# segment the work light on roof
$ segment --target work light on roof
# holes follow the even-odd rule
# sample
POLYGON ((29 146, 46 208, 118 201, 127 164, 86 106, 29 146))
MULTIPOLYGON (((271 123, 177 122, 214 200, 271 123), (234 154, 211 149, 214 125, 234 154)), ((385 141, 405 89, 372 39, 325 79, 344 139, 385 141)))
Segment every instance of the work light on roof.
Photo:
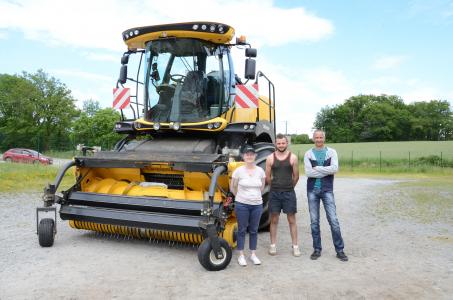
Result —
POLYGON ((199 25, 198 24, 194 24, 192 28, 194 30, 198 30, 199 25))
POLYGON ((210 31, 213 32, 215 31, 215 25, 211 25, 210 27, 210 31))
POLYGON ((201 27, 202 30, 206 30, 207 28, 207 27, 204 23, 201 27))
POLYGON ((134 32, 136 36, 137 35, 139 34, 139 30, 135 30, 134 32))

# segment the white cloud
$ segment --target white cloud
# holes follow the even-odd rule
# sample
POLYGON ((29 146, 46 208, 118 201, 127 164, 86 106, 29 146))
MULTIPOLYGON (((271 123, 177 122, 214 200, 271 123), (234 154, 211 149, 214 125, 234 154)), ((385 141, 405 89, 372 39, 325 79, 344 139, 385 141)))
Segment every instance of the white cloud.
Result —
MULTIPOLYGON (((288 133, 311 133, 316 114, 324 107, 342 103, 346 99, 353 95, 355 91, 350 80, 341 71, 332 69, 325 67, 294 71, 289 67, 274 64, 264 57, 260 57, 260 67, 276 86, 276 106, 277 130, 280 132, 285 132, 287 126, 288 133)), ((266 81, 260 78, 260 91, 265 93, 267 90, 266 81)))
POLYGON ((99 74, 84 71, 69 69, 51 69, 48 73, 66 76, 79 78, 80 79, 88 80, 92 80, 108 82, 116 82, 116 80, 113 75, 111 76, 107 76, 99 74))
POLYGON ((101 100, 99 96, 95 91, 87 90, 71 89, 72 94, 73 98, 77 100, 76 105, 79 109, 82 109, 83 107, 83 102, 89 99, 91 99, 95 101, 100 101, 101 100))
POLYGON ((374 63, 373 67, 376 69, 381 70, 393 69, 398 67, 407 59, 405 58, 407 57, 399 55, 401 56, 386 56, 378 58, 374 63))
POLYGON ((238 34, 246 34, 255 45, 278 45, 300 41, 316 41, 333 33, 333 26, 330 21, 308 12, 302 7, 287 9, 276 7, 272 0, 234 0, 227 2, 219 0, 186 1, 182 0, 162 1, 149 0, 145 1, 110 1, 106 0, 92 1, 87 0, 73 1, 40 0, 36 1, 26 0, 18 0, 14 3, 8 2, 0 2, 0 10, 2 14, 0 21, 0 29, 13 29, 22 31, 27 38, 57 45, 68 45, 89 48, 100 48, 118 51, 125 48, 121 38, 121 33, 128 28, 153 24, 199 20, 213 20, 233 25, 238 34))
POLYGON ((116 54, 118 55, 104 53, 92 52, 86 52, 82 55, 90 60, 97 61, 103 61, 110 62, 119 63, 120 59, 120 55, 116 54))

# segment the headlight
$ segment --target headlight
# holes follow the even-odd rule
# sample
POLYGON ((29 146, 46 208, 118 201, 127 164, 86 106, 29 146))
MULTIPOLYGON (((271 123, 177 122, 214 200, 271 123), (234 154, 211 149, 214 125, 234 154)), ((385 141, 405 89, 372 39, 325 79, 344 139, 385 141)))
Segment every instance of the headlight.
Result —
POLYGON ((178 130, 180 129, 180 123, 179 122, 175 122, 174 124, 173 122, 172 128, 177 131, 178 130))
POLYGON ((219 122, 215 122, 214 124, 214 128, 219 128, 221 125, 221 123, 219 122))
POLYGON ((247 123, 245 126, 244 124, 244 128, 246 131, 249 127, 249 125, 247 123))
POLYGON ((213 124, 211 123, 210 123, 207 125, 208 129, 212 129, 213 128, 213 124))
POLYGON ((154 123, 153 125, 153 129, 157 131, 158 130, 160 129, 160 124, 158 123, 154 123))

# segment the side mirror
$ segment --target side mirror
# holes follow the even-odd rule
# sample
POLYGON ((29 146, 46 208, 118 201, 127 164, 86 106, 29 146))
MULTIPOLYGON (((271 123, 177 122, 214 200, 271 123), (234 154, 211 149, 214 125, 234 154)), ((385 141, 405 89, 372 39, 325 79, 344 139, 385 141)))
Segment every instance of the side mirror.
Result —
POLYGON ((257 55, 257 49, 253 48, 246 48, 245 52, 245 56, 249 58, 255 58, 257 55))
POLYGON ((121 58, 121 64, 124 65, 128 64, 129 59, 129 55, 123 55, 121 58))
POLYGON ((120 69, 120 73, 118 81, 122 84, 126 83, 127 79, 127 65, 122 65, 120 69))
POLYGON ((247 79, 255 79, 256 67, 256 61, 250 58, 247 58, 245 62, 245 71, 244 78, 247 79))

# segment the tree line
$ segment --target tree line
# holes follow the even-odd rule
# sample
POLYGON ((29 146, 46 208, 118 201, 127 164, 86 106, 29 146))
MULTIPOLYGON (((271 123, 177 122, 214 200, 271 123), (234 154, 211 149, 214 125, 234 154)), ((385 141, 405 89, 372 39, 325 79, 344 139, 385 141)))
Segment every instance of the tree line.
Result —
POLYGON ((42 70, 38 70, 35 74, 24 72, 19 75, 0 74, 0 151, 15 147, 31 148, 39 151, 54 150, 73 150, 77 144, 94 145, 104 148, 111 148, 120 137, 113 131, 114 123, 120 119, 120 113, 110 108, 101 109, 98 102, 91 100, 85 101, 82 109, 77 108, 76 101, 67 87, 57 79, 50 76, 42 70))
POLYGON ((399 96, 393 95, 357 95, 349 98, 342 104, 324 107, 317 115, 314 124, 314 128, 322 128, 326 133, 326 137, 329 142, 360 142, 383 141, 416 141, 421 140, 430 141, 453 140, 453 112, 449 102, 440 100, 423 101, 405 104, 399 96))

